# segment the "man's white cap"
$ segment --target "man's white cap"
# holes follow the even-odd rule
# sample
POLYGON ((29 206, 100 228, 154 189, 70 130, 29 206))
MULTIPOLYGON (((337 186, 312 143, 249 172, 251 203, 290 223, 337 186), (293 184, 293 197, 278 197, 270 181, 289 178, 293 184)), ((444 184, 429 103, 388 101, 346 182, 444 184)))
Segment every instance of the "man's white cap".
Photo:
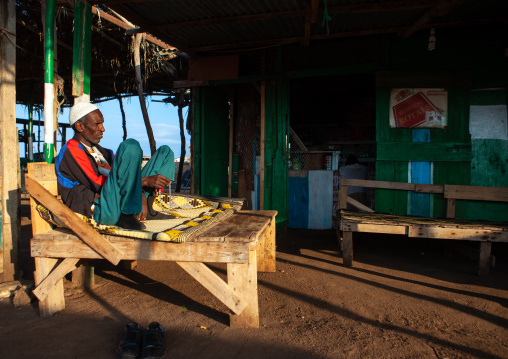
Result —
POLYGON ((93 111, 98 110, 97 106, 91 103, 87 103, 83 102, 82 103, 78 103, 74 105, 71 109, 69 116, 69 122, 71 126, 80 119, 88 114, 93 111))

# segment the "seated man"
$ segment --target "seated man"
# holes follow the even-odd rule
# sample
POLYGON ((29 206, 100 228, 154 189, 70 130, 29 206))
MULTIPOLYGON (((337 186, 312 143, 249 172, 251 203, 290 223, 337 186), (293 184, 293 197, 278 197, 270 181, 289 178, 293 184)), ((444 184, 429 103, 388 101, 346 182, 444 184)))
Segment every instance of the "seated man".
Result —
POLYGON ((58 190, 64 203, 73 211, 92 218, 99 223, 107 225, 115 225, 125 228, 137 230, 144 229, 144 224, 140 222, 146 219, 147 213, 147 200, 148 192, 163 188, 171 184, 174 177, 174 154, 168 146, 163 146, 158 149, 145 166, 141 170, 142 151, 138 142, 132 138, 121 143, 115 156, 112 151, 98 145, 105 131, 103 115, 97 107, 90 103, 78 103, 73 106, 70 112, 69 121, 74 131, 75 135, 61 150, 55 161, 55 165, 58 181, 58 190))

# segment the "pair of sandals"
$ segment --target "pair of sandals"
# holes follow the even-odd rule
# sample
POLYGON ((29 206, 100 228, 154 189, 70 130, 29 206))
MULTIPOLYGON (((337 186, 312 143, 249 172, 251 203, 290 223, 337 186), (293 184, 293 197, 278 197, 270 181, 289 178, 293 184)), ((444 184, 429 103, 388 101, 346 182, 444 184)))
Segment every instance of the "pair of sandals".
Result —
POLYGON ((153 322, 143 331, 138 323, 132 322, 125 326, 122 338, 116 349, 117 357, 121 359, 161 359, 165 357, 167 349, 164 339, 164 332, 162 327, 158 322, 153 322))

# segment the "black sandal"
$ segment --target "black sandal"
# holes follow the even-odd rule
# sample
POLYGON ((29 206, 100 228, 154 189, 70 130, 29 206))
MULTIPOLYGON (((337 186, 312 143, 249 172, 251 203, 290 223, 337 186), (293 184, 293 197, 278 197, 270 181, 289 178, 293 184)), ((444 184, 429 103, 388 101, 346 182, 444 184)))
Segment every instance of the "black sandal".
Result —
POLYGON ((167 348, 164 341, 164 332, 162 326, 156 322, 152 322, 148 327, 142 334, 142 341, 141 358, 146 359, 160 359, 164 358, 166 354, 167 348))
POLYGON ((141 350, 141 327, 135 322, 131 322, 125 326, 123 335, 121 340, 116 349, 116 353, 119 359, 135 359, 139 357, 141 350))

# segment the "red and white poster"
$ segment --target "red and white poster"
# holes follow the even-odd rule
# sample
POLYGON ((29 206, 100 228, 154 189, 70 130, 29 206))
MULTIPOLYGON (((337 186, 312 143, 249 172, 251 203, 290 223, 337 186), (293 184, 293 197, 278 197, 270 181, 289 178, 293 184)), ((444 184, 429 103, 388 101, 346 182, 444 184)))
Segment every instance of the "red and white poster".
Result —
POLYGON ((415 88, 405 88, 403 89, 392 89, 391 93, 390 120, 390 126, 400 128, 446 128, 447 124, 447 91, 443 89, 415 88))

